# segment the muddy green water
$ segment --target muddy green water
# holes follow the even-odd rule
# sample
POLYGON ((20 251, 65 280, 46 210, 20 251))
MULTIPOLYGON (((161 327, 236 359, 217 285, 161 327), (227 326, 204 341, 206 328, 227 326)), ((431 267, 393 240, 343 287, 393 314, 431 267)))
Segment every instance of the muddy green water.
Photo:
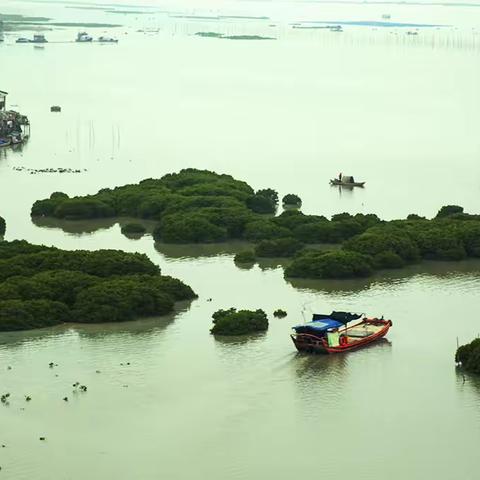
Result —
MULTIPOLYGON (((480 10, 435 7, 367 6, 290 7, 251 2, 250 8, 230 1, 228 13, 271 14, 272 20, 210 23, 161 16, 122 19, 124 28, 107 32, 121 38, 117 46, 62 44, 76 35, 76 29, 57 29, 46 34, 52 42, 41 49, 15 44, 11 33, 0 46, 0 89, 10 91, 9 102, 30 116, 33 136, 21 150, 0 150, 0 214, 7 219, 7 239, 19 238, 69 249, 115 248, 146 253, 165 273, 182 279, 195 289, 200 299, 179 306, 174 315, 129 323, 91 326, 70 325, 35 331, 0 334, 0 394, 10 392, 10 403, 0 406, 0 478, 9 480, 106 479, 289 479, 299 477, 379 479, 477 479, 480 465, 480 380, 457 372, 453 359, 457 341, 466 342, 479 334, 480 262, 432 263, 381 274, 367 281, 285 281, 280 263, 271 260, 246 270, 235 266, 232 255, 244 245, 179 246, 155 244, 150 236, 135 241, 122 236, 117 220, 69 224, 47 221, 32 223, 28 212, 33 201, 58 190, 77 195, 193 166, 232 174, 258 187, 274 187, 282 194, 298 192, 308 213, 373 212, 384 218, 402 217, 412 212, 432 216, 442 204, 457 203, 479 213, 480 174, 478 126, 480 65, 476 23, 480 10), (360 311, 392 318, 394 325, 385 341, 357 352, 330 357, 297 355, 289 338, 290 328, 312 314, 336 309, 360 311), (346 28, 343 34, 321 31, 293 31, 287 23, 298 19, 339 20, 379 19, 387 9, 402 21, 453 25, 408 37, 397 29, 346 28), (215 339, 208 334, 214 310, 230 307, 266 309, 271 319, 267 334, 238 339, 215 339), (276 42, 232 42, 191 36, 198 30, 220 30, 230 34, 265 34, 275 27, 276 42), (328 186, 328 179, 341 171, 367 181, 365 190, 341 191, 328 186), (33 174, 13 169, 21 166, 32 169, 59 167, 87 169, 79 174, 33 174), (285 319, 274 319, 271 314, 277 307, 289 311, 285 319), (72 392, 76 381, 88 386, 87 393, 72 392), (54 103, 63 106, 60 115, 48 112, 54 103)), ((8 11, 51 16, 58 20, 117 21, 118 15, 7 1, 8 11)), ((182 9, 183 14, 202 14, 211 10, 182 9)))

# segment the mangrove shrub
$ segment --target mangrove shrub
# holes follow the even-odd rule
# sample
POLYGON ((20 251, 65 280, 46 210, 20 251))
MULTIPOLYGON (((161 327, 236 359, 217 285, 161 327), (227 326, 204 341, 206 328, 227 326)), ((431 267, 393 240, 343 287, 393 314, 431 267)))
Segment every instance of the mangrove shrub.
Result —
POLYGON ((371 261, 371 257, 356 252, 339 250, 335 251, 304 250, 297 255, 289 266, 285 270, 285 275, 289 277, 342 279, 346 278, 365 277, 370 275, 373 271, 371 261))
POLYGON ((176 301, 194 299, 196 295, 191 288, 176 278, 160 275, 160 269, 144 255, 111 250, 93 252, 81 251, 64 251, 54 248, 32 245, 22 241, 0 242, 0 330, 18 330, 48 326, 68 321, 85 323, 123 321, 149 315, 162 315, 171 311, 176 301))
POLYGON ((295 206, 299 206, 303 203, 301 199, 298 195, 294 194, 288 194, 283 197, 282 201, 283 205, 295 206))
POLYGON ((142 225, 137 223, 128 223, 121 227, 121 233, 127 235, 142 235, 146 232, 146 228, 142 225))
POLYGON ((305 246, 300 242, 294 238, 281 238, 279 239, 267 240, 263 240, 258 243, 255 248, 255 255, 261 257, 290 257, 294 255, 305 246))
POLYGON ((234 307, 228 310, 219 310, 212 315, 214 324, 211 330, 211 333, 221 335, 241 335, 265 331, 268 329, 268 319, 266 313, 260 309, 255 311, 245 310, 241 310, 237 311, 234 307))
POLYGON ((460 362, 465 370, 473 373, 480 374, 480 338, 477 338, 468 344, 459 347, 456 352, 455 358, 456 362, 460 362))
POLYGON ((234 258, 234 262, 236 263, 251 264, 255 262, 256 258, 254 251, 244 251, 236 254, 234 258))

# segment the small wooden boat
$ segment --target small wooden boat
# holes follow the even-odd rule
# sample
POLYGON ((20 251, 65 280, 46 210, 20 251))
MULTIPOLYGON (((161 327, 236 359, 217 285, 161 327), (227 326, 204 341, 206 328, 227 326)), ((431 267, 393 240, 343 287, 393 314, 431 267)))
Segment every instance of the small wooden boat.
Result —
POLYGON ((305 324, 294 327, 295 333, 290 335, 298 351, 313 353, 322 353, 327 354, 345 352, 365 346, 377 341, 386 335, 392 325, 392 321, 383 319, 365 317, 355 324, 350 326, 346 326, 350 321, 359 319, 363 316, 346 312, 333 312, 330 315, 314 314, 312 321, 305 324))
POLYGON ((356 187, 363 187, 365 184, 365 182, 355 182, 354 177, 352 176, 341 176, 341 177, 333 179, 330 180, 330 184, 333 185, 337 186, 356 187))

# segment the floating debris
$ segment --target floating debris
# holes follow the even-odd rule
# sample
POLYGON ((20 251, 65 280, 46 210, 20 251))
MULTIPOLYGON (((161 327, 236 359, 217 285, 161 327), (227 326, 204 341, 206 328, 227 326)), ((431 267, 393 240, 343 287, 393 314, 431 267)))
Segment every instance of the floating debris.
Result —
POLYGON ((31 401, 31 397, 27 395, 26 397, 25 395, 25 399, 27 402, 31 401))
POLYGON ((61 107, 57 105, 53 105, 55 106, 51 106, 50 109, 51 112, 61 112, 61 107))
POLYGON ((64 397, 63 400, 63 401, 68 402, 68 397, 64 397))
POLYGON ((46 439, 46 437, 39 437, 40 442, 41 441, 45 441, 46 439))

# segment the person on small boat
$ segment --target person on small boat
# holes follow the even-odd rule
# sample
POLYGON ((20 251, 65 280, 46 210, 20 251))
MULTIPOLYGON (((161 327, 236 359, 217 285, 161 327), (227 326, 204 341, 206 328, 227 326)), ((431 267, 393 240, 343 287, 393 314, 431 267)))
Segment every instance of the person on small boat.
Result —
POLYGON ((338 178, 341 183, 342 179, 342 174, 340 171, 339 176, 338 178))

